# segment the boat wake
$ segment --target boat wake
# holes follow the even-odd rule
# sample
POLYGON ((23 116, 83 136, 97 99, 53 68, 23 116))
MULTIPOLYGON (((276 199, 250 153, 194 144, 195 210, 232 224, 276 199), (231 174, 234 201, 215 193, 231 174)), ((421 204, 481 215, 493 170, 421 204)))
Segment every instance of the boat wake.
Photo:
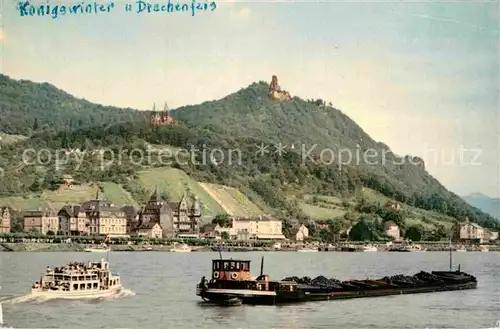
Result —
POLYGON ((128 289, 123 288, 117 293, 106 297, 102 297, 99 299, 110 300, 119 299, 124 297, 133 296, 135 295, 135 291, 134 293, 133 291, 128 289))
MULTIPOLYGON (((7 303, 13 304, 26 303, 43 303, 48 301, 57 300, 61 300, 64 298, 56 297, 35 295, 31 293, 18 296, 0 296, 0 303, 6 304, 7 303)), ((74 297, 70 299, 75 300, 92 300, 96 301, 101 300, 113 300, 118 299, 129 296, 134 296, 135 292, 124 288, 117 292, 117 293, 106 296, 88 296, 74 297)), ((63 299, 68 299, 67 297, 63 299)))
POLYGON ((483 328, 486 329, 500 329, 500 320, 496 322, 496 326, 495 327, 487 328, 483 328))
MULTIPOLYGON (((500 329, 500 320, 496 322, 495 327, 481 328, 479 329, 500 329)), ((437 329, 435 328, 424 328, 427 329, 437 329)), ((444 329, 454 329, 452 328, 441 328, 444 329)))

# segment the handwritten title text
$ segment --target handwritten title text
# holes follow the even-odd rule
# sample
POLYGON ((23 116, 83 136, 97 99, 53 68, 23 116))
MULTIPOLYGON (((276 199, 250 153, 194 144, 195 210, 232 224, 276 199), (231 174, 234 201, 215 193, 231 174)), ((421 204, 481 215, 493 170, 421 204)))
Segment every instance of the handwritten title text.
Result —
MULTIPOLYGON (((43 4, 36 4, 29 1, 20 1, 18 7, 19 13, 21 17, 47 16, 55 19, 62 16, 75 15, 84 15, 104 13, 111 13, 116 8, 120 7, 112 1, 105 3, 94 2, 90 3, 81 2, 77 4, 68 4, 66 5, 45 3, 43 4)), ((137 13, 153 13, 157 12, 172 13, 181 12, 190 13, 192 17, 199 12, 212 12, 216 10, 217 6, 215 2, 193 0, 189 3, 173 2, 170 0, 166 0, 160 3, 156 2, 155 3, 143 0, 138 0, 133 3, 125 3, 121 6, 126 12, 137 13)))

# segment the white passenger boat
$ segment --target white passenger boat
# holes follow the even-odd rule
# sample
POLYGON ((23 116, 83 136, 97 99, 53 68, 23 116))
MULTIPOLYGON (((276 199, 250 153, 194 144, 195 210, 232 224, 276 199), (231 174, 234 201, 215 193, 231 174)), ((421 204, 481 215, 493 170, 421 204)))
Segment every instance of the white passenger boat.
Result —
POLYGON ((173 249, 172 247, 170 250, 170 252, 190 252, 192 251, 190 247, 186 244, 183 243, 183 244, 174 243, 173 249))
POLYGON ((40 280, 34 283, 32 287, 32 295, 43 297, 72 299, 105 297, 113 295, 121 291, 122 287, 119 275, 114 274, 110 271, 108 262, 103 259, 99 262, 89 262, 88 264, 80 263, 71 263, 64 266, 53 268, 48 268, 40 280))
POLYGON ((456 250, 456 252, 467 252, 467 249, 463 246, 459 246, 456 250))
POLYGON ((101 245, 94 247, 88 247, 83 250, 86 252, 103 253, 111 251, 110 250, 110 248, 105 244, 101 244, 101 245))
POLYGON ((489 252, 489 250, 488 246, 483 245, 482 247, 481 245, 481 252, 489 252))
POLYGON ((423 252, 427 251, 427 249, 422 247, 422 246, 417 244, 403 245, 394 245, 394 244, 389 247, 388 251, 395 252, 423 252))
POLYGON ((365 252, 376 252, 378 251, 377 247, 376 247, 372 245, 366 245, 365 247, 364 245, 362 251, 365 252))
POLYGON ((421 245, 417 244, 412 244, 407 247, 410 252, 424 252, 428 249, 422 247, 421 245))

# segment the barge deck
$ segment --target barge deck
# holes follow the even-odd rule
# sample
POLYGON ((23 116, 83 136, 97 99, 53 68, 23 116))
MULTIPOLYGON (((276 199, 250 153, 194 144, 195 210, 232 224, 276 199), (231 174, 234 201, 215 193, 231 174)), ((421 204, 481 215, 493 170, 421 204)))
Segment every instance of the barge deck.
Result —
POLYGON ((374 280, 353 280, 341 281, 334 279, 328 279, 322 276, 313 279, 307 278, 290 277, 277 281, 271 281, 268 276, 263 274, 263 259, 261 266, 261 273, 259 277, 253 278, 250 272, 250 261, 244 260, 221 259, 212 261, 212 278, 209 282, 203 276, 196 288, 196 295, 201 297, 204 301, 226 305, 228 300, 239 299, 244 304, 271 305, 312 301, 334 300, 385 296, 472 289, 477 289, 477 281, 475 277, 459 270, 455 271, 445 271, 421 272, 411 276, 397 275, 374 280))

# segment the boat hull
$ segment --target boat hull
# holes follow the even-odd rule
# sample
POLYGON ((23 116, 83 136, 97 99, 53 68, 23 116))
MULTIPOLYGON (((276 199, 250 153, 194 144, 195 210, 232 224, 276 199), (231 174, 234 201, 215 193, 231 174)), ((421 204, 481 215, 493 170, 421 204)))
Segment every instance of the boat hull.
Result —
MULTIPOLYGON (((406 284, 396 285, 374 286, 356 289, 342 288, 324 288, 312 286, 302 285, 294 291, 270 291, 239 289, 225 289, 211 288, 210 285, 204 288, 197 287, 197 295, 207 302, 211 302, 222 304, 227 300, 237 298, 241 300, 243 304, 264 305, 270 305, 316 301, 336 300, 357 298, 378 297, 396 295, 439 292, 448 291, 473 289, 477 289, 477 281, 469 276, 460 276, 455 273, 443 272, 436 272, 445 281, 437 282, 432 282, 415 285, 406 284)), ((369 283, 369 281, 356 281, 359 283, 369 283)))
POLYGON ((443 286, 413 287, 407 287, 395 289, 378 289, 359 291, 331 292, 323 292, 316 293, 303 290, 293 293, 269 295, 256 294, 251 292, 230 292, 209 290, 205 291, 200 291, 196 294, 207 302, 222 304, 226 301, 236 297, 240 299, 243 304, 260 305, 270 305, 316 301, 337 300, 358 298, 379 297, 395 295, 426 293, 473 289, 477 288, 477 282, 466 283, 443 286))
POLYGON ((72 299, 93 298, 97 298, 108 297, 116 294, 122 291, 123 287, 122 285, 118 285, 106 290, 86 291, 66 291, 48 290, 44 290, 32 289, 32 296, 45 298, 64 299, 72 299))
POLYGON ((87 252, 100 253, 105 253, 110 251, 110 249, 86 249, 83 251, 87 252))

